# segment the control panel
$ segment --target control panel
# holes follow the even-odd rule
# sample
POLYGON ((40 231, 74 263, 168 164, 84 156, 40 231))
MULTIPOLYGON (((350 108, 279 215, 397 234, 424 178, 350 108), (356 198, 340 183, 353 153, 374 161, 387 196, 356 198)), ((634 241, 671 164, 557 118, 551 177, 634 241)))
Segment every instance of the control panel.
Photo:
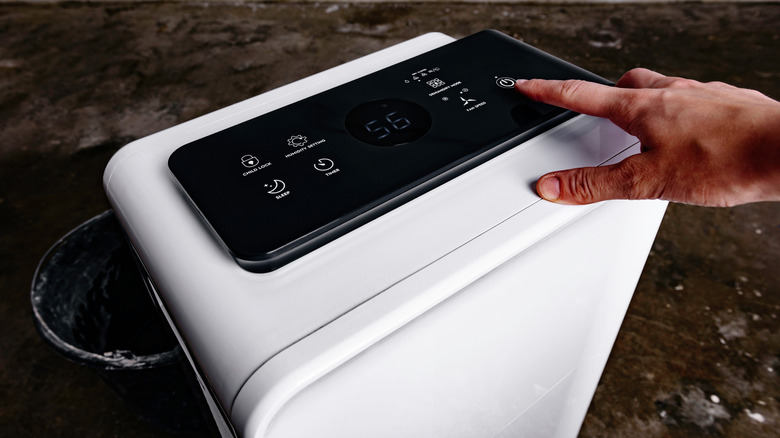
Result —
POLYGON ((252 272, 272 271, 557 124, 575 115, 562 109, 530 101, 512 89, 516 78, 584 79, 604 83, 608 81, 496 31, 483 31, 177 148, 168 159, 169 168, 193 204, 239 264, 252 272))

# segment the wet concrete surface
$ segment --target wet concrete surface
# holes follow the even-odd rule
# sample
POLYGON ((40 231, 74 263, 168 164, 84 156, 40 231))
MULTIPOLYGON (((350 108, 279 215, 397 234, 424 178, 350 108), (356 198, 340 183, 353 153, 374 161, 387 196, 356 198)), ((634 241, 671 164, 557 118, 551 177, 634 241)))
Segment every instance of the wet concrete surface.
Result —
MULTIPOLYGON (((0 436, 166 436, 137 420, 93 373, 54 354, 34 332, 28 291, 36 264, 50 244, 76 225, 108 208, 101 186, 102 169, 115 150, 135 139, 426 32, 439 31, 458 38, 488 27, 498 29, 613 80, 630 67, 641 66, 707 81, 720 80, 780 97, 780 3, 738 4, 553 5, 434 3, 177 3, 72 3, 50 4, 0 3, 0 322, 0 436)), ((670 205, 581 432, 582 437, 778 436, 780 413, 780 204, 766 203, 723 209, 670 205)))

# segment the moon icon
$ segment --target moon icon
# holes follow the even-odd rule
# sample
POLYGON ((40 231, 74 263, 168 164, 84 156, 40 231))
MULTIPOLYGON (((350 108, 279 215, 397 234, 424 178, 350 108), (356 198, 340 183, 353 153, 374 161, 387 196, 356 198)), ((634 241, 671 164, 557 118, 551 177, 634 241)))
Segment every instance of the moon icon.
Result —
POLYGON ((277 194, 282 192, 285 188, 285 183, 282 181, 274 178, 273 183, 273 188, 270 184, 265 184, 264 187, 267 188, 272 187, 267 193, 272 194, 277 194))

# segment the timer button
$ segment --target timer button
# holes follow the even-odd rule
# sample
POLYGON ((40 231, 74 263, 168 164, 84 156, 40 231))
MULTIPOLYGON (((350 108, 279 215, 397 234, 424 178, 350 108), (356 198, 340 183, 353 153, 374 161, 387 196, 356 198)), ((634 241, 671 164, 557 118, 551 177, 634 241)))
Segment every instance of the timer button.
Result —
POLYGON ((499 87, 509 89, 513 88, 516 81, 515 79, 508 77, 499 77, 501 78, 497 78, 496 83, 499 87))
POLYGON ((334 165, 335 165, 333 161, 327 158, 321 158, 316 161, 313 167, 317 170, 323 172, 329 171, 329 170, 333 169, 334 165))

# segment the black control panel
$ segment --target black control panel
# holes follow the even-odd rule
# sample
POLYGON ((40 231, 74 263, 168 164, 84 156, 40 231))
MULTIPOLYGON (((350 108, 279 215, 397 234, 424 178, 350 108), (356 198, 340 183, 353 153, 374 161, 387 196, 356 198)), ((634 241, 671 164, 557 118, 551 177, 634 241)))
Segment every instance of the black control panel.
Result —
POLYGON ((584 79, 608 84, 601 78, 496 31, 483 31, 180 147, 169 156, 169 168, 201 215, 241 266, 256 273, 274 270, 516 145, 571 117, 572 113, 526 99, 513 89, 514 78, 584 79))

